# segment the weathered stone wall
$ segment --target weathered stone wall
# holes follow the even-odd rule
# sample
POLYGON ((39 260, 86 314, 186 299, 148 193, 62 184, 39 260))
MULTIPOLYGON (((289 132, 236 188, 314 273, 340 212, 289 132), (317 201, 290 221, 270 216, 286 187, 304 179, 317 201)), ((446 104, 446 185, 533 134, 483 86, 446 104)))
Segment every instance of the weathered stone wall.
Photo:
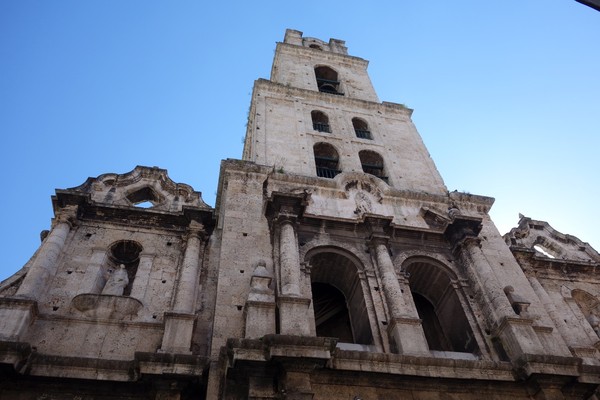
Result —
POLYGON ((339 156, 339 169, 345 172, 362 172, 359 151, 364 150, 375 151, 383 157, 385 174, 393 188, 438 194, 447 192, 442 180, 410 118, 410 110, 396 104, 364 102, 343 96, 323 95, 315 90, 309 91, 286 87, 266 81, 257 81, 253 93, 253 104, 249 121, 244 154, 244 159, 264 165, 274 166, 276 171, 316 177, 313 146, 323 141, 334 146, 339 156), (314 109, 328 114, 331 133, 314 131, 311 114, 314 109), (362 118, 368 123, 373 139, 361 139, 356 136, 352 123, 354 117, 362 118))

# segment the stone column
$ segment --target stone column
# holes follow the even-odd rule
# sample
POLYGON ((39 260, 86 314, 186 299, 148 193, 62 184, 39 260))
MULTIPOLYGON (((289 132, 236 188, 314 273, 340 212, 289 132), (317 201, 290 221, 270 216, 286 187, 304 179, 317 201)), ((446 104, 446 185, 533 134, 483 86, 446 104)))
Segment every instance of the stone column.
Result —
POLYGON ((480 248, 480 239, 473 237, 466 237, 460 246, 461 257, 467 260, 469 265, 464 267, 473 283, 476 283, 483 292, 486 297, 490 312, 489 317, 495 316, 495 324, 507 317, 517 317, 506 295, 502 286, 496 277, 487 259, 480 248))
POLYGON ((154 254, 144 253, 139 254, 139 261, 138 266, 131 289, 130 295, 129 296, 139 300, 139 301, 144 302, 146 293, 148 288, 152 267, 155 256, 154 254))
POLYGON ((490 263, 481 249, 481 242, 474 232, 465 234, 461 239, 455 242, 454 250, 457 257, 461 259, 464 269, 473 286, 474 291, 482 293, 480 303, 488 323, 488 327, 492 329, 493 335, 500 338, 503 347, 511 361, 518 362, 528 354, 546 354, 550 348, 542 344, 538 334, 533 328, 535 320, 524 315, 518 316, 513 309, 504 289, 505 285, 500 281, 494 272, 490 263))
POLYGON ((371 239, 371 246, 375 253, 378 270, 382 284, 383 291, 390 316, 388 323, 388 335, 393 338, 399 353, 408 354, 408 353, 417 354, 429 353, 429 349, 417 311, 412 300, 406 302, 405 296, 411 296, 410 293, 403 293, 397 277, 395 271, 386 243, 387 239, 375 237, 371 239))
POLYGON ((201 258, 202 238, 204 238, 205 233, 203 225, 193 220, 188 227, 187 242, 183 260, 181 267, 176 289, 176 294, 172 311, 166 312, 164 316, 165 322, 165 328, 160 352, 165 352, 187 354, 191 354, 191 344, 194 326, 196 318, 194 307, 196 300, 199 275, 201 267, 201 258))
POLYGON ((62 251, 68 235, 70 231, 77 212, 77 206, 71 205, 63 208, 56 217, 54 226, 42 244, 34 261, 20 287, 16 294, 17 297, 27 298, 39 301, 48 286, 49 282, 56 273, 58 268, 57 261, 62 251))
POLYGON ((177 292, 173 309, 174 312, 187 313, 193 313, 196 299, 199 275, 201 267, 200 263, 201 241, 205 234, 203 225, 193 220, 188 229, 187 243, 178 283, 177 292))
POLYGON ((105 284, 105 279, 103 275, 103 266, 106 261, 106 255, 107 251, 106 248, 94 248, 88 264, 86 268, 78 290, 77 294, 100 294, 105 284))
POLYGON ((280 286, 279 295, 277 299, 279 308, 280 330, 281 334, 306 336, 310 335, 310 325, 308 321, 309 315, 308 311, 311 301, 310 297, 303 297, 300 290, 301 270, 299 259, 299 254, 294 222, 287 218, 282 218, 279 223, 279 242, 280 286))
POLYGON ((300 265, 298 248, 294 226, 292 221, 285 219, 280 224, 279 244, 281 285, 281 294, 288 296, 300 296, 300 265))

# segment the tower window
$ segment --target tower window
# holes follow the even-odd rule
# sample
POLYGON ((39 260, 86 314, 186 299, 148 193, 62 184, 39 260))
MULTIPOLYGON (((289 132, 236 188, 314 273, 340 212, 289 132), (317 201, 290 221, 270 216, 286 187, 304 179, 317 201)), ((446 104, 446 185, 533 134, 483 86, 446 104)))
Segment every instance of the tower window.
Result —
POLYGON ((331 133, 331 129, 329 124, 329 120, 326 114, 320 111, 312 111, 311 116, 313 124, 313 129, 320 132, 324 132, 331 133))
POLYGON ((338 95, 344 95, 340 91, 340 83, 338 80, 338 76, 337 72, 330 68, 325 66, 315 67, 315 73, 317 84, 318 90, 321 92, 333 94, 338 95))
POLYGON ((332 145, 325 143, 316 143, 313 148, 315 160, 317 176, 328 178, 333 178, 341 172, 338 168, 338 163, 339 157, 337 152, 332 145))
POLYGON ((366 139, 372 139, 371 133, 368 126, 367 122, 359 118, 353 118, 352 121, 356 136, 359 138, 366 139))
POLYGON ((365 150, 359 151, 359 156, 361 163, 363 172, 373 175, 379 178, 388 183, 388 177, 384 175, 384 167, 383 158, 377 153, 373 151, 365 150))

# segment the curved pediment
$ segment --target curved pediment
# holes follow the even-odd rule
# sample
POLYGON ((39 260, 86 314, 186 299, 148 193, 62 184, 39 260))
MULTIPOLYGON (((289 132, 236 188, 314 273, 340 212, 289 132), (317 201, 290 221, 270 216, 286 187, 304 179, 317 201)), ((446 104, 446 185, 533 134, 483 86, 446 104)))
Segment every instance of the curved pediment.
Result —
POLYGON ((535 251, 537 256, 551 258, 549 259, 576 260, 594 262, 600 262, 600 255, 587 243, 583 242, 575 236, 564 234, 554 229, 548 222, 535 220, 521 215, 519 225, 503 236, 508 245, 526 248, 535 251))
POLYGON ((201 193, 194 191, 190 185, 175 182, 170 179, 166 170, 155 167, 136 166, 132 171, 124 174, 107 173, 94 178, 88 178, 82 185, 61 191, 69 193, 84 193, 88 195, 92 202, 99 204, 146 208, 162 211, 181 211, 183 206, 190 206, 211 209, 201 198, 201 193))

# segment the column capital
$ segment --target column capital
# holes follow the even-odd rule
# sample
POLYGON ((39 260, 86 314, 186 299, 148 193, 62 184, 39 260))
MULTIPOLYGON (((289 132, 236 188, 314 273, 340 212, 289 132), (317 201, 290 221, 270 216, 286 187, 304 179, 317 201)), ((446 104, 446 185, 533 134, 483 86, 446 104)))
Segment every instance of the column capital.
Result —
POLYGON ((55 224, 64 223, 68 224, 70 228, 76 227, 77 219, 78 205, 68 205, 61 208, 56 212, 54 220, 55 224))
POLYGON ((267 206, 265 211, 265 215, 270 221, 281 223, 287 221, 295 222, 297 219, 301 217, 308 202, 310 194, 306 192, 302 193, 289 193, 273 192, 267 202, 267 206))
POLYGON ((188 226, 187 228, 186 235, 186 240, 188 240, 192 237, 197 237, 202 240, 203 240, 207 237, 207 233, 203 224, 197 221, 193 220, 192 220, 188 226))
POLYGON ((454 218, 451 224, 447 226, 444 234, 453 247, 456 248, 465 242, 465 244, 473 240, 479 241, 478 236, 482 228, 482 219, 478 217, 472 217, 459 214, 454 216, 454 218))
POLYGON ((387 248, 388 245, 390 240, 390 237, 386 235, 382 234, 371 234, 369 238, 367 243, 369 247, 374 249, 375 248, 379 245, 383 245, 387 248))

